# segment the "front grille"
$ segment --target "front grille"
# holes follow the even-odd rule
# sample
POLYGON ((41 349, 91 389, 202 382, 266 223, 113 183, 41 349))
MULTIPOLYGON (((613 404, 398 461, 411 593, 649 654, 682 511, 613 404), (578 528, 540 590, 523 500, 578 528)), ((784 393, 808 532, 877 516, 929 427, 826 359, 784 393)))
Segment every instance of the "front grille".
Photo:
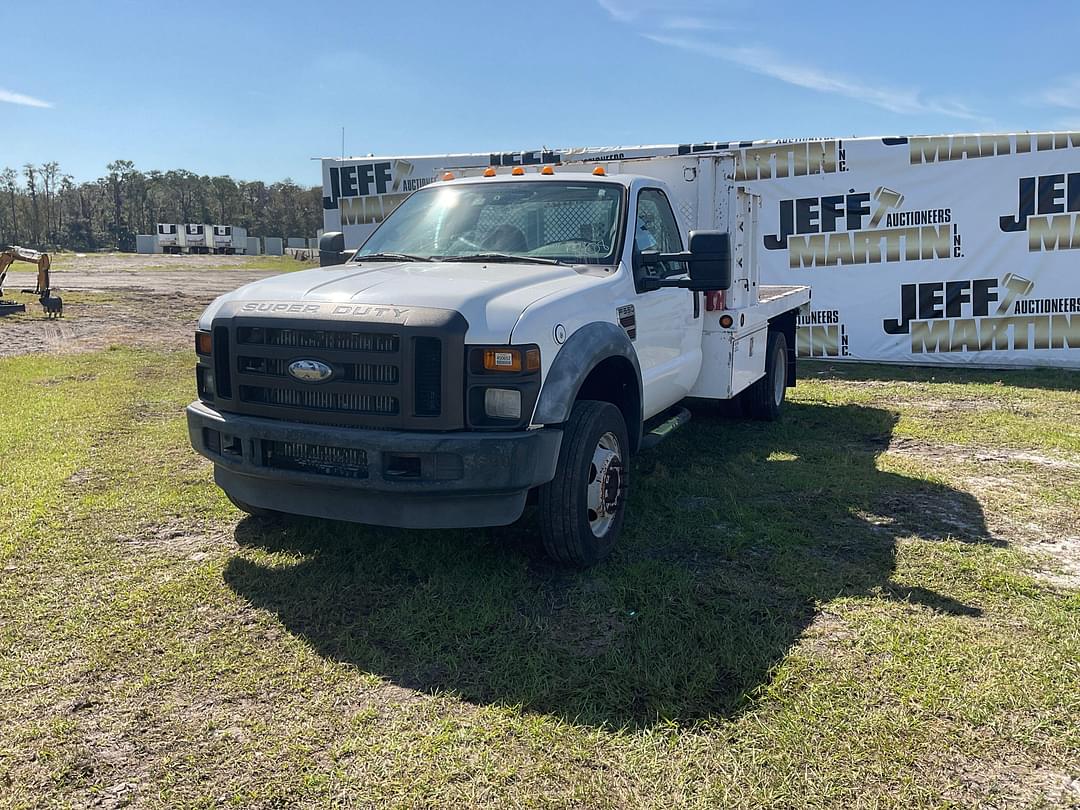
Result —
POLYGON ((223 410, 294 422, 377 429, 455 430, 464 428, 464 336, 469 325, 458 312, 421 308, 395 309, 407 313, 410 323, 333 317, 340 306, 320 305, 330 316, 322 318, 251 314, 226 305, 214 320, 214 361, 216 369, 231 376, 231 394, 215 398, 215 404, 223 410), (316 361, 329 367, 333 374, 318 383, 296 379, 288 369, 298 360, 316 361), (219 343, 218 329, 228 336, 219 343))
POLYGON ((414 390, 416 413, 422 416, 438 416, 441 411, 441 376, 442 370, 441 341, 434 338, 417 338, 415 344, 415 367, 414 390))
MULTIPOLYGON (((337 371, 337 378, 349 382, 395 385, 399 380, 399 370, 395 365, 366 363, 344 363, 337 371)), ((241 373, 274 377, 286 377, 288 373, 289 360, 245 355, 240 355, 237 360, 238 369, 241 373)))
POLYGON ((397 352, 399 348, 399 337, 393 334, 389 335, 363 332, 269 327, 242 326, 237 329, 237 343, 241 345, 262 345, 266 346, 389 353, 397 352))
POLYGON ((256 404, 280 406, 341 413, 384 415, 394 415, 398 413, 400 404, 396 397, 387 395, 376 395, 293 388, 274 388, 244 385, 240 387, 240 401, 256 404))
POLYGON ((333 447, 303 443, 262 440, 262 456, 264 465, 271 468, 290 470, 350 479, 364 479, 368 477, 368 470, 366 452, 360 449, 333 447))

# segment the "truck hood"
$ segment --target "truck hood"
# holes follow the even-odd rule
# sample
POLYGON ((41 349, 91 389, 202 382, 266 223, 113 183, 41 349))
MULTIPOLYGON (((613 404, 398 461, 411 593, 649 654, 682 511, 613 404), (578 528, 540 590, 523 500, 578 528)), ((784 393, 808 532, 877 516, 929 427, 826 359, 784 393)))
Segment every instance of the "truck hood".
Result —
POLYGON ((567 266, 466 262, 387 262, 343 265, 279 275, 248 284, 217 299, 200 317, 200 328, 207 329, 218 309, 229 302, 271 302, 348 303, 441 308, 460 312, 469 323, 466 340, 471 343, 508 343, 514 327, 524 310, 533 302, 564 289, 572 289, 600 281, 598 277, 582 274, 567 266))

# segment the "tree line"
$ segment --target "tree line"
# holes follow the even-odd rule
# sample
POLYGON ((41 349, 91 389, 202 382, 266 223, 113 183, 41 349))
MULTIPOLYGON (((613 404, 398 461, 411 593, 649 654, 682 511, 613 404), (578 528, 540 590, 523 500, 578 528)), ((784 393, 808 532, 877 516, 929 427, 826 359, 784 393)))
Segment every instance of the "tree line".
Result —
POLYGON ((107 175, 79 184, 55 162, 35 165, 28 163, 19 170, 7 167, 0 174, 0 245, 16 244, 41 250, 63 249, 89 251, 104 249, 134 250, 136 233, 156 233, 156 223, 195 223, 224 224, 245 227, 251 236, 268 237, 313 236, 322 225, 321 189, 300 186, 288 179, 270 184, 259 181, 237 181, 228 176, 206 176, 183 170, 141 172, 128 159, 107 163, 107 175))

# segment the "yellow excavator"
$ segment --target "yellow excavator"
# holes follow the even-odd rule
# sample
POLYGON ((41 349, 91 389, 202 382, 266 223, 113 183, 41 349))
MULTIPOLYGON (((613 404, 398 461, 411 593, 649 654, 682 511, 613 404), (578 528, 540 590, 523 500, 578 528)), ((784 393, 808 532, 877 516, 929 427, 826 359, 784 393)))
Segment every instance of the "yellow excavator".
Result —
POLYGON ((8 246, 0 250, 0 315, 6 315, 25 311, 25 305, 17 302, 3 299, 3 286, 9 266, 17 260, 35 264, 38 269, 36 285, 35 289, 25 289, 21 292, 37 295, 47 317, 63 317, 63 302, 60 296, 52 296, 50 272, 51 262, 49 254, 17 246, 8 246))

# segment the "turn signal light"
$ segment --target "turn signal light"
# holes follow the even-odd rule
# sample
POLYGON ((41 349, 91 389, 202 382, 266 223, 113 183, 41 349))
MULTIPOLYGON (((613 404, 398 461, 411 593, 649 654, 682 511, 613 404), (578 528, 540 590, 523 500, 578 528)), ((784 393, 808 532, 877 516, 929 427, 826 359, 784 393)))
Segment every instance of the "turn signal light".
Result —
POLYGON ((486 371, 520 372, 523 370, 531 372, 540 370, 540 349, 532 348, 525 350, 524 355, 520 349, 506 349, 485 349, 483 357, 483 366, 486 371))
POLYGON ((210 332, 196 332, 195 339, 195 349, 197 354, 205 356, 209 356, 212 352, 212 337, 210 332))
POLYGON ((521 176, 525 174, 525 169, 519 166, 514 168, 511 172, 512 176, 521 176))
POLYGON ((730 328, 733 324, 733 317, 729 314, 725 314, 720 316, 719 323, 722 328, 730 328))
POLYGON ((552 166, 548 165, 543 167, 540 172, 540 174, 545 175, 554 175, 554 170, 552 166))
POLYGON ((496 176, 496 169, 493 167, 488 167, 483 173, 483 177, 492 177, 496 176))
POLYGON ((606 172, 603 166, 598 166, 592 170, 592 174, 598 176, 605 176, 606 172))

